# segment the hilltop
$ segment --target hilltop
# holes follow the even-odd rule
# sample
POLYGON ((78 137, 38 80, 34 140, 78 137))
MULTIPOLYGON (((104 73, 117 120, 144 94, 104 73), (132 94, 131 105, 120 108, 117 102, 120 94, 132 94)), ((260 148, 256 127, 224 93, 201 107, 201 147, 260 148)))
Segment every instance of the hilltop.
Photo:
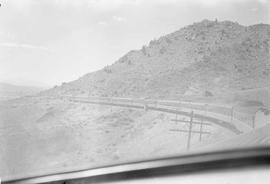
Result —
POLYGON ((270 25, 263 24, 259 24, 246 27, 234 22, 226 21, 221 22, 215 21, 203 20, 203 21, 187 26, 173 33, 163 36, 156 40, 152 40, 148 45, 139 50, 130 51, 110 66, 106 66, 101 70, 87 74, 74 81, 68 83, 64 83, 46 92, 46 94, 84 95, 101 96, 140 97, 176 99, 193 96, 199 97, 211 96, 222 97, 228 95, 228 93, 261 88, 269 89, 270 85, 270 72, 269 51, 270 25))

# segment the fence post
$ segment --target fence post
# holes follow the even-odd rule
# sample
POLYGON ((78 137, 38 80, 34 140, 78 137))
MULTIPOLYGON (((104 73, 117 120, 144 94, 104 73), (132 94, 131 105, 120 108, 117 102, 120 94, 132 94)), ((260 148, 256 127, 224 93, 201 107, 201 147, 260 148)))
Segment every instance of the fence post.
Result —
POLYGON ((189 132, 188 136, 187 149, 188 151, 190 149, 191 135, 192 129, 193 115, 194 115, 193 111, 191 111, 190 120, 189 132))

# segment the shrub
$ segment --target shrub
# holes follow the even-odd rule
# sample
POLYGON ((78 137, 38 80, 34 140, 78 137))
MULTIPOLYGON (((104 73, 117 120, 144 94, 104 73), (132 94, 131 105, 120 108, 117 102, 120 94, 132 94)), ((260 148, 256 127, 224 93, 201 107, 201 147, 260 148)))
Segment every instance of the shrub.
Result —
POLYGON ((107 65, 104 69, 105 72, 108 73, 112 73, 112 71, 107 65))
POLYGON ((149 44, 149 46, 152 46, 160 44, 159 43, 159 41, 157 40, 151 40, 149 44))
POLYGON ((160 54, 164 54, 166 52, 166 48, 162 47, 159 52, 160 54))
POLYGON ((204 96, 208 97, 212 97, 213 96, 212 92, 208 91, 205 91, 204 96))
POLYGON ((173 43, 172 42, 169 38, 165 37, 165 41, 169 44, 173 43))
POLYGON ((146 46, 143 46, 142 49, 143 54, 146 55, 147 55, 146 46))
POLYGON ((267 69, 263 71, 263 75, 268 76, 270 74, 270 70, 268 69, 267 71, 267 69))
POLYGON ((123 57, 119 59, 119 63, 124 63, 128 60, 128 56, 126 55, 124 56, 123 57))

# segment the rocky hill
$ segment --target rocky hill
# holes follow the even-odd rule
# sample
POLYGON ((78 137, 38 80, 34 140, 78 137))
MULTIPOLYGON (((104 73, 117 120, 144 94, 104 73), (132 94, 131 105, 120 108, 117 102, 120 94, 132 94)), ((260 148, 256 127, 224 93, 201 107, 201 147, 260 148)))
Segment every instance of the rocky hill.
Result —
POLYGON ((64 95, 81 95, 106 96, 159 98, 176 99, 193 96, 200 97, 223 97, 234 92, 263 88, 270 89, 270 57, 269 53, 270 37, 270 25, 260 24, 249 26, 243 26, 237 23, 228 21, 219 22, 215 21, 203 20, 203 21, 187 26, 175 32, 151 41, 147 46, 143 46, 141 50, 130 51, 113 64, 93 73, 89 73, 74 81, 63 84, 45 92, 44 94, 64 95))

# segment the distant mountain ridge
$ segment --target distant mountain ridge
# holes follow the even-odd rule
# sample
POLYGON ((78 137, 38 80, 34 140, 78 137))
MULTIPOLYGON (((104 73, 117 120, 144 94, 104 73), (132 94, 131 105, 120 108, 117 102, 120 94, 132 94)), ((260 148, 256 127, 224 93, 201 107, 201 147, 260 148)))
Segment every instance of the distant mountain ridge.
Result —
POLYGON ((21 97, 29 95, 34 95, 38 93, 43 90, 44 90, 43 88, 31 86, 15 85, 7 83, 0 83, 0 100, 6 100, 21 97))
POLYGON ((270 25, 260 24, 249 26, 243 26, 237 23, 229 21, 224 21, 220 22, 216 21, 203 20, 203 21, 187 26, 175 32, 151 41, 147 46, 143 46, 141 50, 130 51, 110 66, 106 66, 101 70, 86 74, 77 80, 57 86, 43 93, 44 94, 63 95, 80 95, 103 96, 136 97, 161 98, 169 98, 178 99, 184 96, 223 96, 231 92, 259 88, 270 89, 270 57, 269 53, 270 37, 270 25))

